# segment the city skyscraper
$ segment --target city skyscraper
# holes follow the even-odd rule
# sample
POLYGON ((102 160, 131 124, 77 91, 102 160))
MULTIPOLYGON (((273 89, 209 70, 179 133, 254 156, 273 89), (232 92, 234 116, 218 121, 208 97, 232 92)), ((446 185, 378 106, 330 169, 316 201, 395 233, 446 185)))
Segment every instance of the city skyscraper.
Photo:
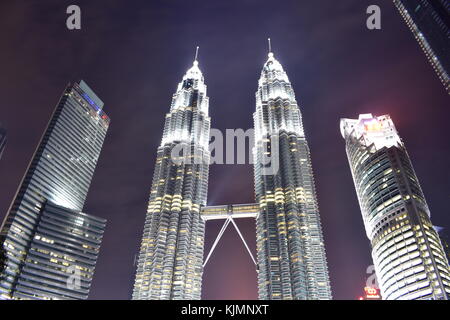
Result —
POLYGON ((258 286, 260 299, 331 299, 331 291, 326 257, 309 149, 303 128, 302 118, 292 86, 285 71, 269 48, 269 55, 261 73, 256 94, 256 111, 253 115, 255 129, 254 168, 256 200, 261 210, 256 218, 257 235, 258 286))
POLYGON ((371 243, 374 266, 383 299, 391 300, 438 299, 448 299, 450 292, 450 268, 439 237, 430 220, 430 212, 404 144, 399 135, 391 118, 387 115, 376 117, 369 114, 361 114, 358 119, 340 119, 340 129, 346 143, 346 150, 358 198, 367 236, 371 243))
POLYGON ((83 299, 87 298, 105 225, 105 220, 81 212, 83 208, 91 181, 110 122, 103 110, 103 103, 82 79, 80 82, 68 85, 54 111, 30 163, 1 227, 0 236, 0 248, 2 249, 0 283, 0 299, 83 299))
POLYGON ((203 75, 198 66, 197 54, 193 66, 186 72, 173 97, 170 111, 166 116, 162 140, 157 152, 157 157, 139 256, 136 276, 132 298, 141 300, 154 299, 200 299, 203 268, 204 228, 205 224, 201 216, 201 207, 206 205, 210 152, 209 147, 210 119, 208 115, 209 100, 203 75))
POLYGON ((440 79, 449 95, 450 93, 450 2, 447 0, 394 0, 394 3, 418 42, 440 79))
POLYGON ((7 133, 5 129, 3 128, 1 124, 0 125, 0 159, 1 159, 6 145, 7 139, 7 133))

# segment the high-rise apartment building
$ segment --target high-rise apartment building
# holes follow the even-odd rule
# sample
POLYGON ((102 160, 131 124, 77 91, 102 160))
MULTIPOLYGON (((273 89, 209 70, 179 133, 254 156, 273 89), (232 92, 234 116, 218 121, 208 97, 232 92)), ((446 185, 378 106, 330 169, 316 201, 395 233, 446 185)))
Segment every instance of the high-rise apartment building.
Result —
POLYGON ((260 207, 260 211, 256 219, 257 227, 257 251, 259 299, 331 299, 331 291, 326 257, 309 149, 303 128, 302 118, 292 86, 282 66, 271 51, 261 73, 256 94, 256 111, 253 116, 255 128, 254 167, 256 200, 260 207))
POLYGON ((103 110, 103 103, 83 80, 67 87, 53 113, 45 131, 34 154, 2 225, 0 233, 0 243, 2 251, 2 265, 0 277, 0 297, 4 299, 78 299, 87 298, 106 220, 91 216, 81 212, 83 208, 91 181, 109 125, 110 120, 103 110))
POLYGON ((346 150, 355 186, 367 235, 371 243, 374 266, 383 299, 392 300, 435 299, 448 299, 450 292, 450 268, 441 241, 430 220, 430 212, 404 144, 399 135, 391 118, 387 115, 376 117, 369 114, 361 114, 358 119, 341 119, 340 128, 346 143, 346 150))
POLYGON ((445 88, 450 95, 450 1, 446 0, 394 0, 394 3, 421 47, 445 88))

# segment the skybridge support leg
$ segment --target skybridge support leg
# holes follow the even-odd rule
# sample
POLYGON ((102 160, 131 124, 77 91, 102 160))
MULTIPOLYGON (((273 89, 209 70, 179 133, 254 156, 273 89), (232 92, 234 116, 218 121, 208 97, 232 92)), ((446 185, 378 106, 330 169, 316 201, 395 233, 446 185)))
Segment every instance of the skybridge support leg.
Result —
POLYGON ((247 250, 249 254, 255 265, 257 265, 256 261, 245 240, 240 231, 240 230, 232 217, 230 218, 229 218, 234 226, 239 235, 247 250))
POLYGON ((224 233, 230 222, 232 223, 238 234, 244 245, 254 264, 257 265, 257 263, 243 236, 239 228, 235 222, 232 216, 230 215, 225 221, 211 248, 203 264, 203 268, 205 267, 209 260, 212 254, 224 233))
POLYGON ((203 264, 203 268, 205 267, 214 250, 221 238, 227 227, 230 222, 230 218, 227 218, 224 223, 215 241, 212 246, 208 255, 203 264))

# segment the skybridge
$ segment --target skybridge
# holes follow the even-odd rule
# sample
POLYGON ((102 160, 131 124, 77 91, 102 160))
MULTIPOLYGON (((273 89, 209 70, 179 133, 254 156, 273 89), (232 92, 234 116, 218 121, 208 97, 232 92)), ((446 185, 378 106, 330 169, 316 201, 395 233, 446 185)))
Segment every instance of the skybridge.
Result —
POLYGON ((245 218, 256 218, 259 213, 259 205, 256 203, 249 204, 235 204, 227 205, 207 206, 202 208, 201 213, 202 218, 206 222, 212 220, 225 220, 223 225, 212 246, 202 266, 205 267, 211 256, 214 250, 228 226, 231 223, 234 227, 239 235, 249 254, 256 267, 257 265, 256 261, 236 223, 235 223, 234 219, 245 218))

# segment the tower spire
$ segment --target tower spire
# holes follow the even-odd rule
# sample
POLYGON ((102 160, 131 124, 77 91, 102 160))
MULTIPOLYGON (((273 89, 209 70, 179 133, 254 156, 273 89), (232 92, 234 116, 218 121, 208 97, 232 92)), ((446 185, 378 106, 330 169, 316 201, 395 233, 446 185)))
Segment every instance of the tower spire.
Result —
POLYGON ((268 57, 271 58, 273 57, 272 47, 271 44, 271 40, 272 39, 268 38, 268 50, 269 48, 268 57))
POLYGON ((198 58, 199 46, 196 47, 195 57, 194 61, 197 61, 198 58))

